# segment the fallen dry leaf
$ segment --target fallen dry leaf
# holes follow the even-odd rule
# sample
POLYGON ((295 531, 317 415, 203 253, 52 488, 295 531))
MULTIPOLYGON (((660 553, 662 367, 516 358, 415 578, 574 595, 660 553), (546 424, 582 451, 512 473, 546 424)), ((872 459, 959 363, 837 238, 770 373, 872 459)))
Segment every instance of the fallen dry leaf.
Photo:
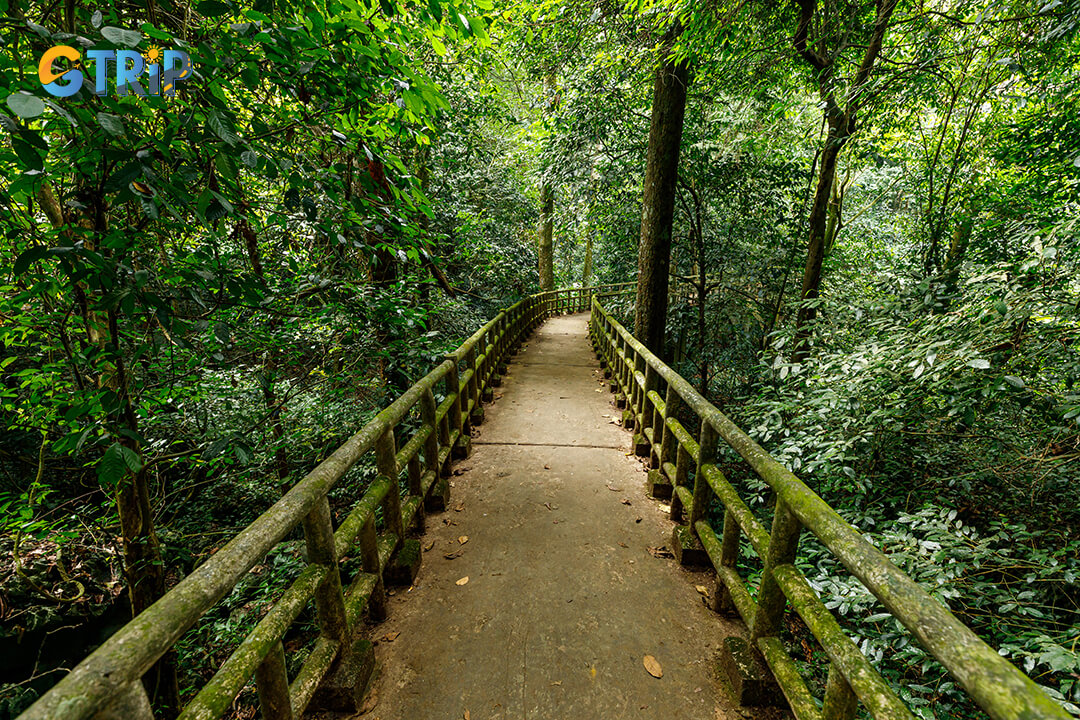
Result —
POLYGON ((549 464, 545 464, 544 467, 544 469, 551 469, 549 464))
POLYGON ((458 541, 460 545, 463 545, 468 542, 469 538, 467 535, 463 535, 458 537, 458 541))
POLYGON ((390 632, 386 634, 380 639, 386 642, 394 642, 400 634, 399 630, 398 631, 390 632))
POLYGON ((623 498, 621 502, 625 505, 629 506, 633 504, 632 503, 628 498, 623 498))
POLYGON ((643 659, 643 665, 649 674, 656 678, 662 678, 663 674, 660 663, 656 659, 656 658, 650 655, 645 655, 643 659))
POLYGON ((443 518, 443 523, 448 526, 457 525, 456 521, 453 520, 449 518, 443 518))
POLYGON ((707 597, 709 593, 707 586, 702 585, 696 585, 695 588, 700 595, 707 597))
POLYGON ((453 508, 455 512, 462 512, 465 508, 464 503, 459 503, 453 508))
POLYGON ((444 558, 451 560, 463 556, 463 550, 459 550, 444 554, 444 558))
POLYGON ((435 544, 435 540, 430 540, 425 544, 423 549, 425 553, 426 552, 429 551, 433 548, 435 544))
POLYGON ((623 548, 628 548, 629 546, 625 543, 620 541, 618 544, 623 548))
POLYGON ((466 585, 469 581, 469 577, 465 576, 456 581, 456 585, 461 586, 466 585))
POLYGON ((617 492, 621 492, 622 490, 621 488, 617 488, 611 485, 612 484, 607 484, 606 486, 610 491, 617 492))
POLYGON ((666 546, 659 547, 650 547, 649 551, 654 557, 664 559, 673 558, 674 556, 673 552, 666 548, 666 546))
POLYGON ((471 720, 470 712, 466 709, 463 714, 463 720, 471 720))
POLYGON ((549 684, 552 686, 560 686, 562 685, 562 681, 561 680, 559 681, 555 681, 549 684))

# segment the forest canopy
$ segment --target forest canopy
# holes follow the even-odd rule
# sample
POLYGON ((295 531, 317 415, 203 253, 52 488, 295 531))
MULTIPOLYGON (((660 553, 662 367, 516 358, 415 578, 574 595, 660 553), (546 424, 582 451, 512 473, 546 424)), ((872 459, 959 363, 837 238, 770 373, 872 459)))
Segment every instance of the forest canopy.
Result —
MULTIPOLYGON (((157 0, 101 3, 0 0, 0 230, 0 654, 33 642, 37 665, 0 662, 0 718, 17 715, 100 640, 96 630, 146 608, 502 307, 541 289, 636 281, 637 297, 610 301, 628 328, 986 640, 1080 717, 1080 1, 852 0, 495 3, 491 0, 157 0), (81 70, 83 86, 64 98, 47 90, 40 58, 56 45, 74 49, 44 64, 64 89, 81 70), (66 626, 92 627, 72 656, 49 633, 66 626), (168 75, 181 55, 191 60, 190 76, 168 75), (154 92, 154 72, 174 83, 174 93, 154 92), (117 87, 140 64, 147 74, 117 87)), ((942 668, 876 609, 875 600, 820 547, 804 544, 799 566, 868 656, 921 718, 978 717, 942 668)), ((154 701, 173 708, 258 618, 252 608, 279 589, 301 561, 295 548, 273 557, 264 579, 239 588, 183 641, 154 701)), ((330 497, 336 509, 372 478, 373 467, 359 467, 330 497)), ((758 512, 776 501, 760 479, 733 478, 758 512)), ((827 662, 807 649, 799 667, 823 686, 827 662)), ((793 627, 789 645, 805 644, 806 628, 793 627)))

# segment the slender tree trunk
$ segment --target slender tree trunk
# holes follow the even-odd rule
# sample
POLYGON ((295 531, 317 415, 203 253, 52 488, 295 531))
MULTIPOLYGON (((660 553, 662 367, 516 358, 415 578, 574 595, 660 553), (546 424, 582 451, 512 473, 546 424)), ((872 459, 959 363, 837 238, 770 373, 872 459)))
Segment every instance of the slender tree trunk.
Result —
POLYGON ((801 57, 814 71, 828 126, 828 133, 822 153, 817 186, 808 221, 809 229, 807 257, 800 297, 804 304, 800 307, 796 327, 793 359, 799 363, 809 355, 812 322, 817 316, 817 307, 807 307, 805 303, 815 301, 819 297, 823 261, 828 245, 829 204, 832 198, 838 158, 842 149, 855 130, 857 114, 867 101, 865 89, 881 51, 890 20, 898 0, 877 0, 874 24, 859 65, 843 97, 837 98, 836 63, 847 41, 840 42, 833 55, 825 53, 826 42, 811 43, 809 38, 818 9, 817 0, 792 0, 800 13, 799 23, 792 38, 794 47, 801 57))
POLYGON ((540 287, 541 291, 554 290, 553 263, 553 230, 554 196, 550 180, 545 180, 541 192, 541 214, 538 252, 540 287))
POLYGON ((590 231, 586 237, 586 244, 582 275, 582 286, 589 286, 593 269, 593 237, 590 231))
MULTIPOLYGON (((554 290, 553 255, 554 190, 550 177, 550 173, 546 173, 541 189, 541 217, 540 221, 538 255, 540 287, 541 291, 554 290)), ((554 69, 549 69, 544 75, 544 91, 548 101, 548 113, 549 117, 554 114, 557 104, 556 78, 554 69)))
MULTIPOLYGON (((674 207, 687 88, 690 73, 688 65, 665 57, 656 71, 648 150, 643 191, 638 262, 639 266, 634 334, 650 351, 662 356, 668 303, 668 288, 674 207)), ((669 52, 677 30, 670 34, 665 53, 669 52)))
POLYGON ((839 154, 848 137, 846 121, 841 128, 834 128, 831 122, 828 138, 822 152, 817 187, 808 222, 809 232, 807 255, 800 297, 803 303, 798 312, 794 360, 799 363, 809 355, 810 325, 817 316, 817 306, 804 304, 815 300, 819 297, 822 269, 827 243, 829 207, 839 154))

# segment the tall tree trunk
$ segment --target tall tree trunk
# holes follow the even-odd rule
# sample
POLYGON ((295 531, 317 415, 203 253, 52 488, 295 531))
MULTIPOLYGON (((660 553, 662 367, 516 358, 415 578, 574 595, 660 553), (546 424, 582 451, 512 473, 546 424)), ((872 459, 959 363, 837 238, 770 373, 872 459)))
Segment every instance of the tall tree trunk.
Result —
POLYGON ((550 180, 545 179, 541 192, 541 215, 538 252, 540 287, 541 291, 554 290, 553 263, 553 230, 554 196, 550 180))
MULTIPOLYGON (((554 205, 554 190, 550 177, 550 173, 546 173, 541 190, 541 217, 540 222, 538 256, 540 287, 541 291, 554 290, 553 255, 553 227, 554 205)), ((549 117, 554 114, 557 104, 556 78, 554 69, 549 69, 544 75, 544 90, 548 103, 548 113, 549 117)))
MULTIPOLYGON (((665 57, 656 70, 647 159, 643 190, 638 262, 638 279, 634 334, 650 351, 662 356, 668 303, 668 288, 674 207, 689 69, 685 61, 678 61, 665 57)), ((676 27, 669 35, 665 48, 665 56, 670 54, 670 49, 680 28, 676 27)))
POLYGON ((582 275, 582 286, 589 286, 593 269, 593 237, 590 231, 586 237, 586 244, 582 275))
POLYGON ((793 357, 796 362, 802 362, 809 354, 812 323, 817 316, 817 307, 807 307, 805 303, 816 301, 820 294, 822 263, 828 247, 828 232, 829 206, 832 199, 838 156, 855 129, 857 115, 871 94, 866 88, 881 50, 891 17, 899 0, 877 0, 873 27, 858 68, 847 87, 842 98, 837 97, 838 82, 835 73, 837 60, 848 43, 847 39, 837 41, 837 48, 831 56, 825 50, 825 39, 815 43, 808 42, 818 8, 817 0, 792 0, 800 12, 799 22, 792 39, 793 45, 800 57, 813 69, 828 126, 828 133, 821 153, 816 190, 808 221, 809 230, 807 255, 800 297, 804 304, 800 308, 797 319, 793 357))
POLYGON ((809 231, 807 255, 800 296, 803 303, 799 309, 796 327, 794 361, 801 362, 808 356, 811 324, 817 315, 817 306, 805 304, 814 301, 819 297, 823 262, 827 244, 829 207, 839 153, 850 134, 845 117, 844 124, 837 128, 830 122, 829 134, 821 155, 821 162, 816 190, 808 221, 809 231))

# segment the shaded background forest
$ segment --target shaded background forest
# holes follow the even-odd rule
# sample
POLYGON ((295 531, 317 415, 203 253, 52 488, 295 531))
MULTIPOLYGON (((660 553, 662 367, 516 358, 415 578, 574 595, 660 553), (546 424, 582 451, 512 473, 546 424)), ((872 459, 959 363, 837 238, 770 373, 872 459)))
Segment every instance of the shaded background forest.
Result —
MULTIPOLYGON (((828 204, 821 288, 805 351, 796 347, 810 208, 828 141, 824 93, 852 85, 879 2, 823 1, 811 27, 810 48, 836 57, 834 85, 824 85, 793 44, 803 3, 616 3, 366 2, 24 3, 0 1, 3 83, 0 207, 4 237, 0 266, 0 716, 16 714, 108 631, 192 569, 497 309, 540 288, 548 241, 555 287, 635 280, 654 72, 663 60, 686 63, 689 77, 676 197, 665 353, 674 367, 962 618, 1063 702, 1080 702, 1080 386, 1080 247, 1077 224, 1080 207, 1080 2, 896 2, 879 59, 857 96, 861 110, 841 151, 828 204), (198 71, 175 98, 47 98, 36 78, 37 57, 60 41, 85 46, 186 48, 198 71)), ((832 559, 808 546, 799 562, 815 587, 907 702, 926 718, 976 716, 946 675, 832 559)), ((300 561, 297 547, 279 552, 197 627, 178 653, 181 693, 251 625, 300 561)), ((795 625, 788 639, 805 672, 824 683, 824 659, 795 625)), ((370 473, 359 467, 331 498, 342 507, 370 473)), ((767 512, 769 492, 751 478, 738 479, 757 509, 767 512)))

